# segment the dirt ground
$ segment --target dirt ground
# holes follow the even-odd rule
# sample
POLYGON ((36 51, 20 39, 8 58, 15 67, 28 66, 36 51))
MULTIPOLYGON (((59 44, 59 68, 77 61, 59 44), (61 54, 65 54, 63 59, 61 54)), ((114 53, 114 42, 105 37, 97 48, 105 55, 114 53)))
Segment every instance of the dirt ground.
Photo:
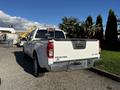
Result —
POLYGON ((80 70, 65 72, 67 71, 55 72, 45 72, 44 75, 37 78, 36 79, 33 75, 33 63, 31 59, 24 59, 23 57, 22 48, 14 48, 4 47, 0 47, 0 75, 1 81, 0 90, 120 90, 120 83, 107 78, 99 75, 95 73, 88 70, 80 70))

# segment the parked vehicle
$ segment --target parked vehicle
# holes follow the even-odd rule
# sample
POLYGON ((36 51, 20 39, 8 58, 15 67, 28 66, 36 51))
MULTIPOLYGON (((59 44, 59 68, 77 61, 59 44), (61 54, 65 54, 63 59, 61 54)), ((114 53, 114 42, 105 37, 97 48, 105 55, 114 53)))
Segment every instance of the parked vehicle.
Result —
POLYGON ((13 44, 17 44, 18 36, 19 35, 15 33, 17 32, 13 29, 15 28, 8 28, 0 27, 0 42, 7 43, 11 43, 13 46, 13 44))
POLYGON ((41 68, 45 68, 49 71, 54 71, 66 69, 66 70, 68 69, 72 70, 77 69, 83 69, 92 67, 94 63, 96 60, 100 60, 99 45, 99 40, 87 39, 66 39, 66 37, 63 31, 58 29, 54 29, 40 28, 42 29, 37 29, 33 31, 28 35, 27 42, 24 44, 23 49, 24 54, 29 56, 30 57, 34 60, 34 75, 37 76, 39 75, 39 67, 41 68))

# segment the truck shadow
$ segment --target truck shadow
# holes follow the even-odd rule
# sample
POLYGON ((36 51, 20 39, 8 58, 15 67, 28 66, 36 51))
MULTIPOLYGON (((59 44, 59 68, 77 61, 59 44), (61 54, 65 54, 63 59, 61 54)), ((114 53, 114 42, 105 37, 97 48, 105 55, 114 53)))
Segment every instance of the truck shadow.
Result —
MULTIPOLYGON (((32 59, 28 57, 26 58, 24 58, 24 55, 22 51, 15 51, 14 53, 16 60, 16 61, 24 70, 26 72, 34 76, 34 63, 32 59)), ((44 73, 47 71, 43 70, 41 71, 39 71, 40 76, 39 74, 40 78, 42 76, 44 76, 44 73)))

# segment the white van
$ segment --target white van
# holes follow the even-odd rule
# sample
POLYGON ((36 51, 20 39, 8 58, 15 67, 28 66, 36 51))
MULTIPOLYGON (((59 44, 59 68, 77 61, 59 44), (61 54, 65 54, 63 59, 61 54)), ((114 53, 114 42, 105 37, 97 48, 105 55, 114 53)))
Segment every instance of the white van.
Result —
POLYGON ((13 29, 15 28, 8 28, 0 27, 0 37, 3 37, 1 38, 0 39, 4 40, 3 39, 6 41, 7 41, 11 40, 12 42, 12 44, 17 44, 18 35, 17 35, 15 30, 13 29), (5 38, 4 39, 4 37, 5 37, 5 38))

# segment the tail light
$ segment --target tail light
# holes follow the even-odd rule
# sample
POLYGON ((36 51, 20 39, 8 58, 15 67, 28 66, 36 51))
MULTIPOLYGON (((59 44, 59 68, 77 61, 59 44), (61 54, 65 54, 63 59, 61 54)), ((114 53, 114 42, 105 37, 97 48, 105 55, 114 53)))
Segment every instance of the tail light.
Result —
POLYGON ((52 41, 48 41, 47 52, 48 58, 53 58, 54 56, 54 46, 52 41))

